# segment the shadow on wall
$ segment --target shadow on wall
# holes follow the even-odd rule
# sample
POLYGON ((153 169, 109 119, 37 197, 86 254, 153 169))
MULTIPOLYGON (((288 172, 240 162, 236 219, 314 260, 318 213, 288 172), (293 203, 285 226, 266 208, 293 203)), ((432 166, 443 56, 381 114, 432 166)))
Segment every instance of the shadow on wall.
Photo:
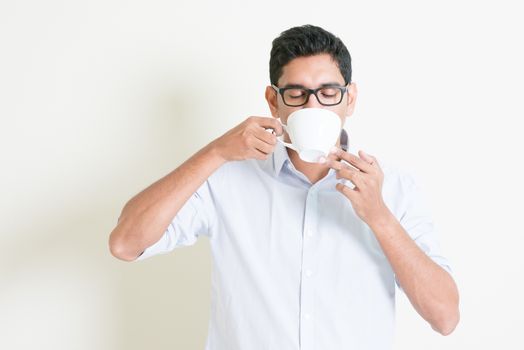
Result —
POLYGON ((93 136, 100 142, 118 146, 94 157, 75 160, 90 169, 100 169, 104 174, 96 179, 87 176, 75 180, 76 188, 72 190, 48 189, 48 198, 37 198, 15 230, 16 240, 3 257, 10 263, 0 266, 1 283, 0 296, 2 335, 3 342, 18 348, 59 349, 144 349, 203 348, 207 332, 211 263, 208 243, 201 240, 193 247, 179 249, 170 254, 134 263, 122 262, 111 256, 108 247, 108 238, 125 203, 135 194, 178 166, 202 145, 210 141, 198 137, 202 119, 197 101, 202 98, 186 94, 188 85, 177 82, 184 90, 165 89, 153 93, 145 108, 140 130, 129 128, 131 135, 108 133, 93 136), (111 137, 124 138, 115 142, 111 137))
MULTIPOLYGON (((118 340, 121 349, 147 349, 153 346, 158 349, 199 349, 204 348, 207 331, 210 300, 210 275, 211 261, 207 239, 200 239, 195 246, 178 249, 167 255, 156 256, 140 262, 130 263, 116 261, 112 262, 118 276, 118 292, 116 303, 121 308, 115 310, 119 327, 118 340)), ((155 171, 151 181, 145 181, 146 186, 174 169, 209 141, 201 132, 208 122, 208 111, 201 101, 212 99, 204 94, 196 95, 202 89, 188 81, 184 82, 176 81, 177 86, 160 91, 151 103, 154 117, 147 125, 151 128, 146 132, 151 139, 152 146, 149 151, 156 154, 155 162, 150 165, 163 170, 155 171)))

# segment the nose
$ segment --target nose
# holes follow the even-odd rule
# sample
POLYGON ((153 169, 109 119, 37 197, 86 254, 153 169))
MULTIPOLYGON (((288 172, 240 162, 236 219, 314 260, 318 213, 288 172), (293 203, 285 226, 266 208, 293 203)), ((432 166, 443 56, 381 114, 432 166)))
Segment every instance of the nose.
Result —
POLYGON ((320 104, 317 98, 314 94, 310 94, 308 100, 306 104, 301 107, 306 108, 323 108, 323 105, 320 104))

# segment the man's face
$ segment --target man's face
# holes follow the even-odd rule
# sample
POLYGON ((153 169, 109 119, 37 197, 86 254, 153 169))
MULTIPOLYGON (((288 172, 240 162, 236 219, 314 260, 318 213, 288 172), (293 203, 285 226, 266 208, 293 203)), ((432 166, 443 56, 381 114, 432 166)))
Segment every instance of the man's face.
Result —
MULTIPOLYGON (((283 72, 278 82, 278 87, 281 88, 291 85, 299 85, 311 89, 315 89, 324 84, 336 84, 340 86, 345 86, 344 79, 336 63, 329 54, 321 54, 313 56, 295 58, 283 67, 283 72)), ((352 115, 354 108, 356 99, 357 91, 355 83, 348 85, 348 90, 344 95, 340 104, 333 106, 322 106, 314 95, 310 95, 306 104, 298 107, 292 107, 285 105, 280 94, 279 94, 270 86, 266 87, 266 91, 265 95, 273 117, 280 118, 282 123, 287 125, 287 119, 290 114, 298 109, 307 108, 321 108, 330 110, 338 114, 341 120, 343 126, 346 118, 352 115)), ((284 139, 288 139, 287 134, 284 139)))

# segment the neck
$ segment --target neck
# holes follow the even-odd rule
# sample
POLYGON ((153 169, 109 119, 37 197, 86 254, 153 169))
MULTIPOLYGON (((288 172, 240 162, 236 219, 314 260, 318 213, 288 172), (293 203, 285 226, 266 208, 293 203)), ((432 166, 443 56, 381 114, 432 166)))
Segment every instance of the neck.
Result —
MULTIPOLYGON (((313 184, 325 177, 329 171, 330 168, 326 165, 317 163, 306 162, 301 159, 296 151, 286 147, 290 160, 296 169, 305 175, 310 181, 313 184)), ((340 139, 338 139, 336 145, 336 146, 340 148, 340 139)))

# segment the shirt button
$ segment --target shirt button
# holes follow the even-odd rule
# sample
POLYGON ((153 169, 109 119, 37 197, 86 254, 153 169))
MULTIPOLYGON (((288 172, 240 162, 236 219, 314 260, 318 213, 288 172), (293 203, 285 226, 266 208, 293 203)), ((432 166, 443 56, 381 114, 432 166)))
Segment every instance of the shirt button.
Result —
POLYGON ((313 232, 312 231, 308 229, 307 231, 306 229, 306 236, 308 237, 312 237, 313 236, 313 232))
POLYGON ((311 319, 311 315, 308 313, 307 312, 304 316, 304 317, 306 320, 310 320, 311 319))
POLYGON ((313 273, 312 270, 308 270, 310 269, 306 270, 306 275, 307 277, 311 277, 313 273))

